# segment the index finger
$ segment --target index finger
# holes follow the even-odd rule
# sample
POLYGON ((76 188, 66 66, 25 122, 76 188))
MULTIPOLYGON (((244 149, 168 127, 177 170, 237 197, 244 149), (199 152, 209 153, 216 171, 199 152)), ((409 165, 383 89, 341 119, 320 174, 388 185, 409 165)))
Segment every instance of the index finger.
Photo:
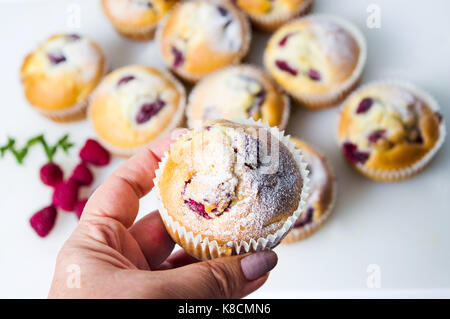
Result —
POLYGON ((96 190, 87 203, 81 219, 81 221, 101 217, 109 217, 117 220, 123 224, 127 228, 133 224, 139 209, 139 199, 147 194, 153 187, 153 181, 158 164, 164 153, 177 138, 185 133, 187 129, 179 129, 174 131, 166 137, 160 139, 131 158, 109 176, 105 182, 96 190))

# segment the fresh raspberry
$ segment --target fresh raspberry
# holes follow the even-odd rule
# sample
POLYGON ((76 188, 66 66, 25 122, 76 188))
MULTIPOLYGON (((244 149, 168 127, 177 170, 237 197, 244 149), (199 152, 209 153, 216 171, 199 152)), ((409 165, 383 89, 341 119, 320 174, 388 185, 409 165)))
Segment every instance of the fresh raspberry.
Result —
POLYGON ((88 200, 89 199, 85 199, 77 202, 75 206, 74 211, 78 218, 79 220, 81 216, 85 206, 88 200))
POLYGON ((93 181, 94 178, 92 173, 85 163, 81 163, 80 164, 76 166, 72 174, 71 179, 75 181, 78 185, 82 186, 86 186, 90 185, 93 181))
POLYGON ((92 139, 88 139, 84 146, 81 150, 79 155, 82 160, 88 163, 98 166, 104 166, 110 163, 110 156, 109 152, 105 149, 96 141, 92 139))
POLYGON ((61 168, 56 164, 50 162, 41 167, 40 172, 40 177, 43 183, 46 185, 54 187, 62 181, 63 177, 63 172, 61 168))
POLYGON ((47 207, 46 207, 41 210, 37 212, 31 217, 29 221, 31 226, 41 238, 47 236, 54 226, 56 218, 57 212, 56 207, 52 205, 47 207))
POLYGON ((59 183, 55 188, 53 195, 53 205, 62 209, 66 211, 73 211, 76 203, 77 203, 78 199, 79 186, 75 180, 69 179, 69 181, 59 183))

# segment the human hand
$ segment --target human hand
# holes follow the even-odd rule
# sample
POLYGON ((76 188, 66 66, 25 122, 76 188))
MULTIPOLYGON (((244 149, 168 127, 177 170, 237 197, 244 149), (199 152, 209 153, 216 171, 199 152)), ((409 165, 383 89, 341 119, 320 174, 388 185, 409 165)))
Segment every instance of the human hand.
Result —
POLYGON ((209 261, 199 262, 182 250, 172 254, 174 243, 166 231, 158 212, 152 212, 134 224, 139 207, 139 199, 148 193, 153 187, 153 179, 161 157, 173 141, 184 132, 177 130, 170 136, 155 143, 130 159, 113 173, 94 193, 88 201, 78 225, 59 253, 56 263, 55 273, 48 298, 241 298, 261 287, 268 278, 268 272, 276 266, 277 255, 271 251, 221 258, 209 261), (80 271, 80 284, 78 288, 68 285, 68 269, 75 264, 80 271))

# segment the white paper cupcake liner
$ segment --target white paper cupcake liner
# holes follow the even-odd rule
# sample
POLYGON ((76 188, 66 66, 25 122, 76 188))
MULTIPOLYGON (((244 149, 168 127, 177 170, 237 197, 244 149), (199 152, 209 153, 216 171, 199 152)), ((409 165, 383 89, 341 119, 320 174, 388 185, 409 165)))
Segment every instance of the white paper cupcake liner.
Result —
POLYGON ((55 122, 69 122, 83 120, 86 116, 86 111, 88 103, 87 100, 76 104, 66 109, 58 111, 37 110, 40 114, 55 122))
MULTIPOLYGON (((117 156, 127 158, 132 156, 148 146, 151 143, 153 143, 159 139, 171 133, 175 128, 180 127, 184 124, 185 119, 184 118, 186 102, 186 92, 184 86, 170 73, 166 71, 158 69, 161 74, 172 82, 180 94, 180 99, 177 111, 173 117, 171 124, 167 126, 168 127, 159 133, 158 137, 141 146, 129 149, 125 149, 119 148, 105 141, 102 137, 97 134, 97 138, 101 145, 107 149, 113 154, 117 156)), ((90 105, 97 92, 97 88, 91 95, 89 99, 89 105, 87 109, 87 113, 89 120, 91 117, 91 107, 90 105)), ((90 120, 91 124, 93 122, 90 120)))
POLYGON ((290 114, 291 107, 289 98, 274 80, 263 70, 257 66, 252 65, 248 64, 242 64, 237 66, 229 66, 222 69, 216 71, 210 74, 204 78, 192 89, 188 99, 186 110, 187 126, 190 128, 195 128, 192 112, 193 112, 193 102, 199 90, 198 87, 204 82, 208 83, 209 79, 216 75, 217 73, 221 72, 225 72, 229 69, 234 67, 243 68, 248 73, 253 73, 256 75, 261 75, 256 72, 261 72, 267 79, 267 80, 272 82, 272 83, 281 95, 283 102, 283 110, 280 123, 277 127, 281 130, 283 130, 286 128, 290 114))
MULTIPOLYGON (((212 73, 215 71, 213 71, 207 74, 198 75, 187 72, 180 68, 173 68, 170 62, 166 58, 163 53, 162 46, 162 32, 172 12, 176 10, 178 6, 182 5, 184 1, 182 1, 175 5, 168 14, 166 14, 164 18, 160 20, 157 26, 155 36, 156 44, 166 66, 169 70, 188 83, 193 84, 212 73)), ((243 58, 247 55, 250 49, 252 33, 249 20, 243 12, 239 10, 228 0, 208 0, 216 4, 225 4, 229 6, 231 10, 235 13, 238 19, 243 24, 243 39, 242 46, 231 63, 228 65, 236 65, 240 63, 243 58)), ((185 0, 188 1, 198 1, 196 0, 185 0)))
POLYGON ((265 16, 257 15, 249 13, 246 13, 250 18, 253 24, 259 29, 263 31, 268 32, 274 31, 285 23, 297 17, 305 15, 309 13, 313 9, 314 0, 307 0, 295 10, 286 15, 272 16, 265 16))
POLYGON ((153 24, 146 27, 142 27, 138 29, 136 28, 126 28, 126 27, 113 24, 114 29, 122 36, 125 37, 134 41, 148 41, 153 39, 154 38, 157 26, 157 22, 153 24))
MULTIPOLYGON (((396 170, 382 170, 369 168, 359 163, 351 165, 368 177, 378 181, 393 182, 404 180, 414 176, 421 172, 432 159, 443 145, 446 135, 446 130, 445 121, 443 118, 439 126, 439 137, 432 149, 427 152, 425 156, 415 163, 402 169, 396 170)), ((343 109, 354 96, 364 90, 370 87, 384 87, 382 86, 393 87, 391 86, 402 88, 409 91, 427 104, 435 112, 441 111, 438 103, 432 95, 413 84, 409 82, 400 80, 380 80, 382 81, 371 82, 364 85, 347 98, 342 105, 341 109, 343 109)), ((341 145, 340 140, 337 144, 341 145)))
POLYGON ((154 185, 154 189, 158 203, 159 212, 166 227, 173 240, 185 249, 190 254, 198 259, 203 260, 258 251, 267 249, 271 249, 278 245, 292 228, 305 207, 305 203, 308 196, 309 184, 307 165, 300 150, 295 147, 294 143, 290 141, 289 135, 284 135, 284 132, 252 119, 241 119, 234 122, 247 125, 263 127, 274 136, 278 137, 280 142, 287 147, 293 156, 299 169, 303 182, 299 203, 297 208, 285 222, 281 228, 265 237, 257 238, 253 238, 247 241, 231 241, 221 246, 216 240, 210 240, 208 237, 185 230, 187 229, 177 221, 173 219, 164 206, 162 202, 159 186, 159 181, 168 159, 168 152, 165 153, 155 174, 154 185))
MULTIPOLYGON (((300 21, 310 21, 320 19, 331 21, 338 25, 350 33, 358 44, 360 50, 357 64, 350 77, 330 91, 318 94, 301 94, 297 92, 285 90, 287 93, 304 106, 314 110, 318 110, 330 107, 335 105, 342 101, 347 95, 357 87, 361 79, 367 59, 367 44, 365 38, 359 29, 352 23, 346 20, 336 16, 324 14, 312 14, 294 20, 291 22, 300 21)), ((264 60, 265 67, 269 70, 267 63, 267 51, 266 49, 264 60)))

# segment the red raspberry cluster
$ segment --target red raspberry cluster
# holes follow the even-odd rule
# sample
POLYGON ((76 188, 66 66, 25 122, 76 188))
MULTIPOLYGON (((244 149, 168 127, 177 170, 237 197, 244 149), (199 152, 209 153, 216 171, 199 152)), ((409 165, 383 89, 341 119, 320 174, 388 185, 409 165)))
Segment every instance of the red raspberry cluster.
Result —
POLYGON ((91 185, 94 179, 94 177, 88 165, 101 166, 105 166, 109 164, 110 160, 110 154, 96 140, 88 139, 79 154, 81 161, 74 169, 71 176, 68 180, 64 180, 64 174, 60 166, 52 162, 45 164, 40 170, 40 178, 44 184, 53 187, 54 190, 52 200, 52 204, 35 213, 30 219, 30 224, 39 236, 43 237, 47 236, 54 226, 57 214, 57 207, 68 212, 73 212, 80 218, 88 199, 79 199, 79 191, 81 187, 91 185))

